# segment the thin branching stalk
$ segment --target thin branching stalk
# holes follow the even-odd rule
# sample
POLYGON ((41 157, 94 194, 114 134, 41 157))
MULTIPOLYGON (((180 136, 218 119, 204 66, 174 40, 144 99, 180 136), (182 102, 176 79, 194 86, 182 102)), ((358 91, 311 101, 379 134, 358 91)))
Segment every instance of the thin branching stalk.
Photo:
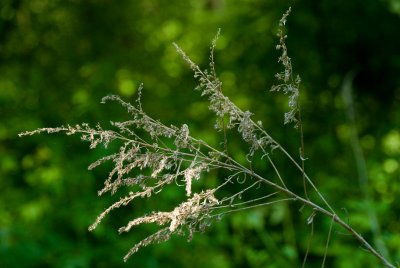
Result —
MULTIPOLYGON (((110 161, 113 167, 105 179, 103 188, 98 192, 99 196, 107 193, 114 194, 122 188, 129 188, 130 192, 104 210, 89 228, 92 232, 103 219, 115 209, 132 204, 137 199, 162 195, 165 188, 172 187, 186 194, 171 211, 160 211, 154 210, 144 215, 131 219, 126 225, 119 228, 119 233, 125 233, 142 224, 157 224, 161 226, 160 230, 135 244, 124 257, 124 262, 141 248, 151 244, 165 242, 175 235, 186 235, 190 241, 195 232, 203 232, 215 221, 228 214, 253 208, 270 206, 282 202, 290 202, 311 208, 313 212, 307 221, 311 226, 311 237, 313 233, 313 219, 318 213, 332 219, 323 260, 324 266, 334 222, 345 229, 367 250, 381 261, 386 267, 395 267, 366 241, 364 237, 338 216, 334 209, 305 172, 304 143, 299 98, 300 77, 293 77, 291 61, 288 56, 283 31, 290 9, 282 16, 278 48, 283 52, 279 60, 286 69, 277 75, 277 79, 282 83, 273 87, 271 91, 282 91, 289 96, 290 111, 285 114, 285 124, 293 123, 300 128, 300 162, 294 157, 263 128, 261 122, 253 122, 251 111, 243 111, 224 94, 214 66, 214 52, 220 31, 213 40, 210 51, 210 71, 204 70, 194 63, 178 45, 174 44, 177 51, 189 65, 199 83, 197 90, 209 100, 209 109, 216 114, 215 128, 223 133, 223 149, 212 146, 200 139, 193 137, 187 124, 167 126, 146 114, 141 105, 141 91, 144 86, 140 85, 138 99, 135 106, 124 101, 118 96, 112 95, 103 98, 102 103, 115 101, 125 108, 131 116, 131 120, 123 122, 111 122, 112 130, 105 130, 99 125, 92 127, 85 123, 73 126, 63 126, 55 128, 44 128, 22 133, 19 136, 24 136, 42 133, 54 133, 63 132, 68 135, 80 135, 82 140, 90 143, 89 148, 94 150, 100 143, 107 147, 112 142, 121 144, 119 151, 101 158, 90 165, 89 170, 110 161), (295 192, 290 187, 288 178, 284 178, 275 164, 271 154, 272 150, 277 150, 285 156, 303 179, 304 195, 295 192), (241 163, 229 154, 227 132, 234 129, 249 148, 246 158, 249 162, 241 163), (261 160, 274 171, 278 179, 269 178, 258 173, 253 167, 252 159, 257 156, 256 152, 261 154, 261 160), (214 170, 222 171, 216 187, 206 187, 203 182, 205 175, 214 170), (318 195, 317 200, 311 200, 307 186, 318 195), (229 185, 234 185, 236 190, 229 190, 229 185)), ((306 262, 311 240, 310 236, 303 264, 306 262)))
POLYGON ((302 264, 302 268, 304 268, 306 264, 307 260, 311 245, 314 232, 314 226, 313 217, 316 215, 314 214, 311 219, 308 223, 311 227, 310 229, 310 233, 308 237, 307 245, 303 260, 302 264))
POLYGON ((325 266, 326 257, 328 253, 328 250, 331 237, 333 225, 334 221, 332 217, 332 219, 330 225, 327 239, 324 253, 323 261, 321 267, 322 268, 326 267, 325 266))

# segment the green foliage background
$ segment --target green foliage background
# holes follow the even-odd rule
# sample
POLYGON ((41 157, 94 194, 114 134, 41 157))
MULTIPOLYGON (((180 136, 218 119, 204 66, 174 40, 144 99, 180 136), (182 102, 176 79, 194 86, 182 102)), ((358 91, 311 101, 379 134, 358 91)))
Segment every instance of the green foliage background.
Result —
MULTIPOLYGON (((87 171, 87 165, 105 153, 104 149, 91 151, 75 137, 43 135, 19 139, 17 133, 41 127, 84 122, 94 123, 129 119, 120 107, 99 104, 101 97, 110 94, 118 94, 133 102, 138 85, 144 82, 143 105, 149 114, 168 124, 188 124, 193 135, 215 143, 221 137, 213 131, 213 120, 205 100, 192 90, 196 85, 190 70, 177 54, 171 44, 175 40, 199 66, 207 67, 210 43, 218 28, 223 28, 216 52, 216 67, 224 86, 223 91, 244 110, 251 110, 273 136, 296 155, 298 148, 298 133, 289 126, 283 126, 283 114, 287 107, 285 96, 268 92, 274 81, 274 74, 279 71, 276 31, 281 14, 291 5, 294 13, 288 19, 288 46, 294 69, 302 78, 301 96, 306 144, 306 169, 330 202, 360 232, 371 241, 367 209, 357 181, 357 172, 349 138, 349 127, 340 92, 344 77, 350 72, 354 72, 353 91, 360 140, 367 163, 371 190, 382 229, 382 236, 390 252, 392 260, 400 261, 400 169, 399 165, 400 147, 400 2, 396 0, 340 0, 302 1, 254 0, 191 0, 187 1, 127 0, 114 1, 108 0, 2 0, 0 6, 0 267, 294 267, 300 266, 305 250, 310 227, 305 223, 310 211, 298 212, 301 206, 278 205, 235 214, 225 218, 203 235, 196 235, 190 244, 178 237, 166 243, 143 249, 125 264, 121 259, 128 249, 152 231, 152 227, 145 227, 120 236, 115 231, 134 215, 139 215, 158 202, 174 204, 179 194, 172 192, 162 200, 142 201, 113 214, 92 234, 86 230, 99 213, 119 197, 97 198, 96 193, 101 186, 107 170, 87 171)), ((379 267, 378 263, 355 242, 335 227, 327 261, 327 267, 379 267)), ((320 267, 330 220, 316 216, 315 233, 307 267, 320 267)), ((281 163, 285 178, 301 191, 298 175, 281 163)), ((234 153, 240 154, 241 146, 234 144, 234 153)))

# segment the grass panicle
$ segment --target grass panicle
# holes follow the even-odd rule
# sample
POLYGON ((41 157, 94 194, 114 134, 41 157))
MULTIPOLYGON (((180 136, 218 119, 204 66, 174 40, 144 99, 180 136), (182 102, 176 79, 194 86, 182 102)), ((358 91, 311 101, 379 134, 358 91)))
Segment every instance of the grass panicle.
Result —
MULTIPOLYGON (((164 188, 175 187, 177 191, 181 191, 183 197, 171 211, 150 211, 146 214, 132 219, 124 226, 119 228, 119 233, 128 232, 143 224, 158 224, 160 229, 134 245, 124 257, 125 261, 142 247, 167 241, 174 235, 185 235, 190 240, 196 232, 203 232, 215 221, 228 214, 258 207, 264 207, 281 202, 290 202, 311 208, 312 214, 304 224, 311 224, 313 233, 315 215, 323 215, 332 221, 327 238, 324 257, 320 260, 324 266, 329 248, 329 242, 334 234, 332 230, 334 224, 341 226, 359 242, 363 248, 375 256, 387 267, 394 267, 390 262, 345 221, 341 219, 304 170, 304 148, 299 97, 300 77, 293 75, 292 64, 286 44, 285 25, 291 10, 290 8, 283 16, 279 23, 277 48, 281 53, 278 61, 283 65, 283 71, 276 74, 278 84, 272 87, 270 91, 279 91, 288 96, 289 111, 285 113, 284 124, 292 124, 300 130, 301 142, 300 157, 299 161, 282 147, 259 122, 254 122, 252 111, 243 111, 223 93, 222 84, 216 73, 214 52, 220 32, 214 37, 210 50, 210 60, 209 69, 201 69, 184 51, 180 46, 174 43, 177 52, 189 66, 198 82, 196 89, 203 97, 207 98, 209 110, 215 114, 217 131, 235 132, 248 147, 248 164, 241 163, 228 153, 226 135, 223 149, 214 147, 199 139, 193 137, 187 124, 168 126, 150 116, 142 109, 141 100, 142 85, 140 84, 138 98, 134 106, 115 95, 110 95, 103 98, 102 103, 115 102, 122 106, 131 116, 130 120, 122 122, 110 122, 110 129, 104 129, 100 124, 93 126, 84 123, 73 126, 68 125, 54 128, 45 128, 24 132, 19 136, 26 136, 44 133, 50 134, 62 132, 68 135, 80 135, 81 139, 89 143, 89 148, 94 149, 101 144, 106 148, 112 141, 121 144, 119 150, 112 152, 89 165, 90 170, 106 163, 112 163, 112 168, 105 178, 103 187, 98 192, 99 196, 109 193, 114 194, 122 188, 128 188, 130 192, 113 203, 101 213, 89 228, 91 232, 115 209, 133 204, 138 198, 161 198, 164 188), (274 157, 271 150, 276 150, 286 157, 292 168, 298 172, 298 179, 303 179, 305 193, 297 193, 289 187, 293 178, 285 178, 274 163, 274 157), (253 169, 252 162, 253 157, 258 157, 275 173, 275 177, 269 178, 253 169), (218 182, 213 188, 202 182, 207 179, 207 174, 214 170, 223 170, 224 176, 218 178, 218 182), (314 192, 314 200, 310 199, 307 188, 309 192, 314 192), (232 183, 237 187, 231 188, 232 183)), ((306 263, 310 245, 310 237, 303 264, 306 263)))

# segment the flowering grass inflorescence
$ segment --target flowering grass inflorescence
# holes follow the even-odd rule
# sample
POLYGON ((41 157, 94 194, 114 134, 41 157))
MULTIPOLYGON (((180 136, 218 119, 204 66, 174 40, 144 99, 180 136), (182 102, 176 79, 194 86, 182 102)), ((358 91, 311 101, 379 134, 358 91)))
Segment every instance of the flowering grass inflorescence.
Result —
MULTIPOLYGON (((134 245, 125 256, 125 261, 142 247, 169 240, 172 235, 186 235, 190 241, 196 231, 204 231, 214 221, 231 212, 263 206, 267 206, 279 202, 298 202, 313 209, 307 223, 311 224, 316 214, 326 215, 345 229, 369 251, 388 267, 394 267, 357 232, 337 215, 332 207, 304 171, 304 146, 302 145, 299 161, 285 150, 277 141, 273 139, 263 127, 261 122, 254 122, 251 111, 243 111, 223 93, 221 81, 217 77, 214 62, 214 50, 220 33, 219 30, 210 47, 210 70, 204 70, 194 63, 178 45, 174 43, 176 50, 189 65, 199 83, 196 89, 208 98, 210 110, 215 113, 217 119, 215 126, 218 131, 236 130, 243 141, 249 145, 247 155, 248 165, 241 164, 230 155, 227 150, 214 147, 201 140, 191 136, 188 124, 168 126, 146 114, 141 105, 141 96, 142 84, 139 88, 139 96, 135 105, 126 102, 118 96, 112 95, 103 98, 102 103, 113 101, 123 106, 132 116, 131 120, 123 122, 111 122, 112 129, 106 130, 99 124, 93 128, 85 123, 73 126, 68 125, 54 128, 44 128, 19 134, 23 136, 44 133, 64 132, 68 135, 80 135, 82 140, 90 143, 90 150, 101 144, 107 147, 110 142, 120 142, 121 146, 118 151, 103 157, 90 165, 89 170, 108 162, 112 162, 112 168, 104 182, 103 188, 98 192, 99 197, 108 192, 114 194, 122 187, 129 187, 131 191, 103 211, 89 228, 92 232, 108 214, 115 209, 129 205, 137 198, 149 198, 162 193, 166 186, 176 184, 177 189, 184 191, 186 198, 170 211, 151 211, 147 214, 133 219, 119 229, 119 233, 124 233, 141 224, 154 223, 162 226, 158 231, 134 245), (318 200, 310 200, 306 191, 304 196, 293 191, 287 187, 285 180, 276 167, 271 154, 271 150, 278 150, 289 159, 304 181, 318 196, 318 200), (252 167, 251 162, 256 152, 260 152, 260 157, 266 164, 271 166, 275 174, 275 178, 267 178, 257 173, 252 167), (194 187, 204 174, 217 169, 225 171, 215 187, 194 187), (239 190, 235 193, 220 190, 232 184, 240 185, 239 190), (251 190, 252 195, 243 196, 251 190)), ((284 124, 293 123, 295 127, 301 127, 299 96, 300 78, 293 75, 291 60, 285 42, 284 28, 290 9, 280 19, 278 34, 279 40, 277 47, 282 53, 279 59, 285 70, 275 76, 281 84, 272 87, 271 91, 281 91, 289 97, 289 111, 285 115, 284 124)), ((329 232, 326 246, 327 250, 331 233, 329 232)))

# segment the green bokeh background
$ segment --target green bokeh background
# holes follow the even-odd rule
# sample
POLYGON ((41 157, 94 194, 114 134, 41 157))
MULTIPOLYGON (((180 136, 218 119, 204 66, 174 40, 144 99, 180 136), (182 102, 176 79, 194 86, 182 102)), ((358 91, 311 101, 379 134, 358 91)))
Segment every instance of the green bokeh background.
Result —
MULTIPOLYGON (((173 48, 172 42, 177 42, 195 62, 207 69, 210 42, 219 28, 223 30, 216 49, 216 68, 224 86, 223 91, 244 110, 251 110, 257 119, 261 119, 269 133, 295 155, 298 150, 298 132, 289 126, 283 126, 283 114, 287 107, 285 96, 268 91, 274 83, 274 74, 281 70, 277 60, 280 52, 275 50, 277 25, 282 13, 291 5, 293 10, 287 24, 287 43, 295 72, 302 77, 301 98, 308 172, 329 201, 368 240, 372 240, 367 209, 376 210, 391 260, 400 262, 400 127, 400 0, 332 0, 310 1, 246 0, 119 0, 2 0, 0 6, 0 267, 299 267, 304 256, 309 230, 306 221, 309 214, 299 211, 300 206, 279 205, 233 214, 214 225, 204 234, 197 234, 190 243, 181 237, 143 249, 126 263, 121 260, 124 254, 137 242, 153 231, 152 227, 144 227, 124 235, 118 235, 117 229, 133 216, 149 212, 146 206, 157 206, 157 202, 173 204, 182 194, 171 192, 161 200, 141 201, 110 216, 91 234, 86 229, 101 211, 119 197, 98 198, 96 194, 106 175, 107 169, 87 170, 89 164, 106 153, 105 148, 92 151, 77 138, 58 135, 46 135, 18 138, 17 133, 41 127, 87 122, 91 123, 127 120, 129 116, 118 105, 100 105, 101 96, 118 94, 128 101, 134 101, 137 87, 144 82, 143 107, 149 114, 167 124, 188 124, 194 136, 216 143, 222 136, 213 130, 214 120, 205 100, 192 90, 196 85, 192 73, 173 48), (358 184, 355 161, 350 142, 350 129, 340 92, 345 76, 350 73, 355 74, 352 84, 360 143, 368 166, 369 187, 376 205, 368 208, 358 184)), ((325 267, 379 267, 379 263, 339 228, 335 227, 325 267)), ((321 216, 316 218, 316 227, 307 267, 320 267, 330 220, 321 216)), ((285 178, 301 191, 297 173, 282 162, 285 178)), ((239 154, 244 146, 233 144, 232 154, 239 154)))

